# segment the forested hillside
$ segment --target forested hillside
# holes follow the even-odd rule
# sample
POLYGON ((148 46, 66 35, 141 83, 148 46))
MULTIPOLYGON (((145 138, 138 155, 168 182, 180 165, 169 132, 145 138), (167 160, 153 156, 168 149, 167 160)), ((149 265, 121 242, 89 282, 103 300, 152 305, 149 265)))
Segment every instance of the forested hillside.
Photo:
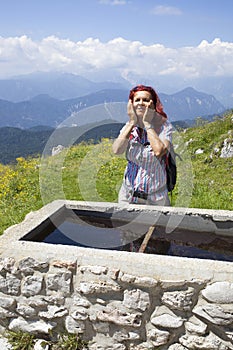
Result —
POLYGON ((7 127, 0 128, 0 163, 4 164, 15 163, 17 157, 41 156, 45 148, 52 152, 52 148, 61 145, 65 147, 70 145, 77 144, 83 141, 97 143, 95 142, 100 142, 102 137, 110 138, 114 138, 118 135, 119 131, 123 124, 119 123, 115 123, 111 120, 104 120, 100 123, 88 124, 81 127, 65 127, 56 129, 44 126, 36 127, 24 130, 19 128, 7 127))

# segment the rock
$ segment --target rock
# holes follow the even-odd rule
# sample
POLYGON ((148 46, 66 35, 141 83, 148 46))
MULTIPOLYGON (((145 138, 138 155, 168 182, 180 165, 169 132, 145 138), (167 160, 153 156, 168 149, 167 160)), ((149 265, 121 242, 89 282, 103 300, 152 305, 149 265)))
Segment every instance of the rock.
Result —
POLYGON ((59 268, 67 268, 69 270, 76 270, 77 266, 77 264, 76 260, 74 261, 59 261, 57 260, 52 262, 52 266, 59 268))
POLYGON ((16 316, 15 312, 8 310, 5 309, 0 307, 0 319, 2 319, 11 318, 16 316))
POLYGON ((103 335, 105 334, 99 334, 95 336, 94 336, 91 342, 91 344, 88 344, 88 349, 91 350, 126 350, 126 346, 123 344, 114 341, 113 337, 108 335, 109 334, 103 335))
POLYGON ((43 320, 37 321, 27 321, 22 318, 18 317, 20 318, 14 319, 12 320, 9 325, 9 329, 14 331, 18 331, 20 330, 24 332, 32 333, 36 334, 41 333, 49 334, 52 329, 57 325, 55 322, 44 322, 43 320))
POLYGON ((3 338, 0 337, 0 349, 2 350, 6 350, 10 349, 8 350, 12 349, 12 348, 8 342, 7 339, 3 338))
POLYGON ((133 289, 135 290, 125 290, 124 292, 124 296, 123 305, 131 309, 138 309, 144 311, 149 307, 150 303, 150 301, 149 294, 138 289, 133 289))
POLYGON ((105 281, 100 281, 98 282, 80 282, 78 289, 77 288, 78 292, 85 294, 103 293, 107 293, 115 291, 119 291, 121 290, 121 286, 115 283, 113 283, 105 281))
POLYGON ((122 331, 118 331, 114 333, 113 338, 114 340, 118 342, 122 342, 126 340, 128 340, 129 336, 127 331, 125 330, 120 330, 122 331))
POLYGON ((149 340, 150 340, 153 345, 157 347, 166 344, 168 342, 170 335, 171 334, 167 331, 163 331, 156 328, 155 328, 148 330, 147 335, 147 336, 149 340))
POLYGON ((215 153, 213 154, 218 154, 220 150, 220 148, 218 147, 214 147, 213 152, 215 153))
POLYGON ((65 272, 60 272, 53 274, 48 274, 46 278, 46 286, 48 291, 58 291, 66 296, 70 295, 71 288, 72 274, 70 271, 63 271, 65 272))
POLYGON ((208 304, 204 305, 198 306, 193 309, 193 313, 204 318, 210 322, 217 325, 230 325, 233 321, 233 309, 228 305, 208 304))
POLYGON ((97 312, 97 316, 98 320, 106 322, 111 322, 118 325, 123 326, 141 327, 141 314, 137 313, 132 313, 134 312, 129 313, 125 311, 109 308, 105 308, 104 310, 97 312))
POLYGON ((7 272, 5 277, 0 276, 0 291, 6 294, 14 295, 18 295, 20 292, 21 281, 13 275, 7 272))
POLYGON ((168 314, 164 314, 159 316, 151 318, 151 323, 156 326, 158 326, 164 328, 178 328, 182 326, 183 324, 183 320, 180 318, 176 316, 172 316, 168 314))
POLYGON ((40 293, 42 289, 43 277, 39 275, 32 275, 34 276, 29 276, 25 277, 25 278, 22 285, 22 289, 21 291, 24 296, 28 296, 27 297, 36 295, 40 293))
POLYGON ((37 313, 35 309, 31 307, 27 304, 22 303, 18 303, 17 306, 16 310, 19 314, 25 318, 30 318, 36 315, 37 313))
POLYGON ((129 348, 129 350, 154 350, 154 348, 153 344, 148 341, 149 342, 145 342, 138 344, 140 345, 131 344, 129 348))
POLYGON ((203 322, 202 321, 195 317, 191 317, 186 323, 185 321, 185 328, 190 334, 203 335, 206 333, 207 329, 207 325, 203 322))
POLYGON ((65 147, 62 145, 56 145, 58 146, 54 146, 52 149, 52 151, 51 155, 53 156, 57 155, 62 152, 62 151, 65 147))
POLYGON ((226 138, 223 143, 223 148, 222 146, 220 157, 223 158, 228 158, 233 157, 233 141, 232 137, 230 138, 231 137, 227 138, 226 138))
POLYGON ((188 146, 192 141, 193 143, 193 139, 191 137, 189 140, 185 142, 185 146, 188 146))
POLYGON ((113 339, 117 341, 118 342, 122 342, 128 340, 136 340, 140 339, 140 334, 136 332, 129 332, 123 329, 122 330, 115 332, 113 336, 113 339))
POLYGON ((15 259, 11 257, 7 257, 9 258, 0 259, 0 273, 6 271, 11 273, 15 273, 17 272, 17 268, 15 264, 15 259))
POLYGON ((176 344, 171 344, 173 345, 169 346, 168 350, 187 350, 187 348, 178 343, 174 343, 176 344))
POLYGON ((112 344, 100 345, 96 343, 92 344, 89 348, 91 350, 124 350, 126 349, 125 345, 121 344, 112 344))
POLYGON ((80 296, 74 296, 73 301, 73 305, 78 306, 80 306, 88 308, 92 305, 91 304, 87 299, 79 297, 80 296))
POLYGON ((108 268, 107 267, 99 266, 83 266, 80 268, 80 272, 82 273, 89 272, 96 275, 107 274, 108 270, 108 268))
POLYGON ((94 329, 97 333, 101 333, 105 334, 109 333, 109 324, 105 322, 93 322, 92 325, 94 329))
POLYGON ((78 307, 73 307, 71 311, 71 317, 76 320, 81 320, 83 321, 87 319, 89 315, 86 308, 79 306, 80 307, 76 306, 78 307))
POLYGON ((50 345, 44 340, 42 339, 40 339, 36 341, 34 346, 34 350, 49 350, 50 345))
POLYGON ((225 344, 222 340, 212 333, 210 332, 209 336, 204 337, 192 335, 187 335, 182 336, 179 340, 181 344, 191 350, 201 349, 206 350, 204 349, 219 350, 228 350, 233 348, 229 348, 227 344, 225 344))
MULTIPOLYGON (((51 294, 53 295, 43 296, 41 301, 43 302, 43 301, 49 304, 60 306, 64 305, 65 301, 65 299, 63 295, 59 292, 55 293, 51 294)), ((40 300, 38 299, 37 299, 38 301, 40 300)))
POLYGON ((122 282, 130 283, 129 284, 134 282, 136 278, 136 276, 124 273, 120 273, 119 276, 119 280, 122 282))
POLYGON ((9 308, 15 308, 16 304, 16 302, 15 298, 9 297, 0 297, 0 307, 8 309, 9 308))
POLYGON ((67 332, 75 334, 79 334, 83 333, 85 329, 85 325, 84 322, 80 321, 78 321, 74 320, 71 316, 67 316, 65 320, 65 325, 67 332))
POLYGON ((193 297, 195 293, 194 289, 190 287, 186 290, 181 290, 169 292, 164 292, 162 299, 163 304, 174 309, 186 311, 191 310, 191 309, 193 302, 193 297))
POLYGON ((204 153, 204 150, 202 149, 197 149, 195 152, 195 154, 200 154, 204 153))
POLYGON ((136 277, 134 281, 135 285, 136 285, 148 288, 156 287, 158 283, 159 282, 154 279, 155 278, 146 277, 136 277))
POLYGON ((225 282, 217 282, 207 286, 202 292, 203 297, 209 301, 209 302, 222 304, 232 304, 233 302, 233 283, 225 282))
POLYGON ((55 318, 61 318, 67 315, 68 314, 68 310, 64 307, 63 306, 59 307, 55 305, 48 305, 48 309, 47 311, 43 311, 39 312, 39 317, 51 320, 55 318))
POLYGON ((36 268, 36 270, 43 270, 47 268, 48 268, 49 264, 48 261, 40 262, 39 262, 33 258, 29 257, 28 257, 19 261, 19 267, 18 267, 20 271, 26 274, 32 274, 36 268))
POLYGON ((184 320, 177 316, 170 310, 164 306, 163 306, 156 308, 154 312, 151 317, 151 323, 156 326, 164 328, 178 328, 182 326, 184 322, 184 320))

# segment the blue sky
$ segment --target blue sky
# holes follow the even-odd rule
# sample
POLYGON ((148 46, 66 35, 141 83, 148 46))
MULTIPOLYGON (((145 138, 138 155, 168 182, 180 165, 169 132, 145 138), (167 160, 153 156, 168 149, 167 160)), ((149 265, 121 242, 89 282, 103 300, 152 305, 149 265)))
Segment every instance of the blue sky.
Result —
POLYGON ((203 39, 211 41, 218 37, 223 41, 232 41, 233 32, 232 28, 233 0, 169 0, 165 1, 141 0, 126 1, 122 0, 101 0, 39 0, 0 0, 0 35, 4 37, 26 35, 35 40, 39 40, 47 36, 54 35, 60 38, 76 41, 82 41, 90 37, 99 39, 104 42, 119 37, 132 41, 140 41, 145 44, 161 43, 166 46, 175 47, 198 45, 203 39))
MULTIPOLYGON (((233 35, 232 24, 233 0, 91 0, 0 0, 0 79, 31 73, 36 71, 49 72, 53 71, 80 75, 94 81, 127 79, 131 84, 140 83, 154 84, 166 92, 171 92, 185 86, 190 85, 198 87, 198 81, 216 78, 224 86, 224 78, 233 79, 233 35)), ((233 90, 227 93, 233 96, 233 90)))

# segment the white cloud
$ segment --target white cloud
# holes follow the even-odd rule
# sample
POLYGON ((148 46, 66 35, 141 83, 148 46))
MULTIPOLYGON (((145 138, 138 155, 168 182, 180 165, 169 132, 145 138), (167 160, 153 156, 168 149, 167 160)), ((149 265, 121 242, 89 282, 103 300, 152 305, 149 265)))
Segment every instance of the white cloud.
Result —
POLYGON ((156 15, 181 15, 182 13, 182 12, 179 8, 170 6, 159 5, 155 7, 151 12, 156 15))
POLYGON ((125 0, 99 0, 100 5, 101 4, 108 5, 114 5, 112 6, 117 5, 123 5, 127 4, 127 1, 125 0))
POLYGON ((102 72, 117 73, 125 77, 141 76, 144 79, 155 79, 158 77, 177 77, 181 79, 189 79, 202 77, 227 76, 233 76, 233 42, 224 42, 219 39, 216 39, 209 43, 205 39, 197 47, 183 47, 175 49, 166 47, 160 44, 146 45, 138 41, 129 41, 122 38, 116 38, 105 43, 100 41, 99 39, 89 38, 83 41, 76 42, 66 39, 66 40, 53 36, 47 37, 38 42, 34 41, 26 36, 18 37, 0 38, 0 78, 37 71, 59 71, 68 72, 90 77, 102 72))

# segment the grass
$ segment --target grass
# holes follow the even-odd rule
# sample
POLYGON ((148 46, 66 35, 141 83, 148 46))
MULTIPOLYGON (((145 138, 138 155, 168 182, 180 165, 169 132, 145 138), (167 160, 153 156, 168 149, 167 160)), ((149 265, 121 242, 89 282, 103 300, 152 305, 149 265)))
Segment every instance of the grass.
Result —
MULTIPOLYGON (((103 139, 99 144, 92 144, 82 143, 64 150, 56 156, 43 158, 17 158, 17 163, 13 165, 0 165, 1 182, 0 187, 0 234, 8 227, 23 220, 26 214, 40 208, 44 205, 56 199, 63 199, 89 201, 97 201, 116 202, 126 163, 125 156, 114 156, 111 149, 113 140, 103 139)), ((176 149, 182 160, 177 157, 178 173, 177 184, 172 194, 172 205, 174 206, 215 209, 233 210, 233 183, 232 179, 233 169, 233 158, 220 158, 220 152, 224 139, 228 138, 233 139, 232 131, 232 111, 230 111, 222 118, 216 118, 215 122, 207 123, 198 121, 199 125, 185 130, 179 130, 174 133, 174 142, 176 149), (199 149, 203 150, 201 154, 195 153, 199 149)))
POLYGON ((31 159, 17 158, 17 165, 0 165, 0 173, 1 177, 0 190, 0 215, 1 219, 0 224, 0 234, 7 227, 19 222, 23 219, 28 212, 38 209, 43 205, 40 194, 39 185, 39 169, 40 159, 31 159))
MULTIPOLYGON (((81 339, 79 335, 71 333, 66 332, 59 335, 57 341, 42 341, 42 347, 49 347, 50 350, 88 350, 88 342, 81 339)), ((26 332, 20 331, 8 331, 6 335, 7 340, 10 345, 12 350, 33 350, 35 344, 38 339, 34 334, 26 332)))
POLYGON ((232 128, 233 124, 231 111, 222 119, 218 119, 211 123, 206 123, 200 127, 195 127, 188 129, 182 135, 184 142, 188 143, 187 147, 190 154, 193 171, 193 183, 192 198, 190 203, 190 207, 205 208, 214 209, 233 210, 233 183, 232 179, 233 169, 233 162, 232 157, 228 158, 221 158, 220 153, 224 140, 227 138, 233 142, 233 137, 232 128), (195 154, 198 149, 200 149, 204 152, 200 154, 195 154))
POLYGON ((33 334, 28 333, 20 331, 14 332, 16 331, 8 331, 6 335, 7 336, 7 340, 10 345, 12 350, 32 350, 34 349, 35 339, 35 335, 33 334))

